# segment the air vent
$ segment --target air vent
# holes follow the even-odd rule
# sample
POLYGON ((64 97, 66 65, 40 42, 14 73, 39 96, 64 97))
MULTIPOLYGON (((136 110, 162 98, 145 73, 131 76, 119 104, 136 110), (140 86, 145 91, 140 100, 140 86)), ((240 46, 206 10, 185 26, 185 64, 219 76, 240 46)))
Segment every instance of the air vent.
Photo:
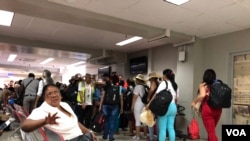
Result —
POLYGON ((26 62, 35 62, 37 60, 34 58, 18 58, 19 61, 26 62))

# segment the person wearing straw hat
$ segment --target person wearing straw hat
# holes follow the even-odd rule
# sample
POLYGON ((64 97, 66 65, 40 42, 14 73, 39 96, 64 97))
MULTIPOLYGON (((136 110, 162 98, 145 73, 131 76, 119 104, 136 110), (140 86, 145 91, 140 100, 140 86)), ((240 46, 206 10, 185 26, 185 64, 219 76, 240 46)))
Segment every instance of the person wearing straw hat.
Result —
POLYGON ((163 80, 159 85, 155 93, 155 94, 150 101, 146 106, 147 110, 149 107, 149 106, 153 100, 159 92, 167 88, 171 93, 173 98, 171 102, 165 115, 161 116, 157 116, 158 129, 158 140, 161 141, 165 141, 166 139, 166 133, 168 133, 168 137, 169 141, 175 141, 176 136, 174 126, 175 119, 177 112, 176 100, 179 96, 179 88, 176 82, 175 81, 175 75, 171 69, 166 69, 162 71, 163 76, 163 80))
POLYGON ((160 76, 160 75, 155 72, 152 72, 148 74, 148 79, 147 79, 150 83, 150 88, 148 94, 148 99, 147 97, 148 101, 147 99, 148 102, 152 97, 156 90, 159 84, 158 78, 159 80, 160 76))
MULTIPOLYGON (((147 100, 148 102, 150 101, 152 97, 155 93, 159 84, 158 79, 160 76, 160 75, 155 72, 152 72, 148 74, 148 80, 150 84, 148 94, 147 100)), ((152 141, 154 140, 154 127, 149 127, 148 125, 149 136, 149 140, 152 141)))
POLYGON ((105 83, 102 79, 98 79, 95 83, 95 89, 93 97, 94 103, 93 111, 93 115, 97 115, 96 114, 98 111, 100 104, 100 102, 102 94, 102 90, 105 84, 105 83))
MULTIPOLYGON (((140 126, 141 128, 140 114, 142 111, 144 106, 145 106, 141 99, 145 93, 145 89, 144 85, 146 85, 146 80, 144 79, 144 75, 140 74, 139 74, 134 78, 136 85, 133 91, 134 95, 133 96, 132 105, 131 109, 134 113, 135 121, 136 131, 136 135, 132 137, 132 139, 137 140, 141 139, 140 138, 140 126)), ((147 133, 147 126, 144 126, 144 134, 146 137, 147 133)))

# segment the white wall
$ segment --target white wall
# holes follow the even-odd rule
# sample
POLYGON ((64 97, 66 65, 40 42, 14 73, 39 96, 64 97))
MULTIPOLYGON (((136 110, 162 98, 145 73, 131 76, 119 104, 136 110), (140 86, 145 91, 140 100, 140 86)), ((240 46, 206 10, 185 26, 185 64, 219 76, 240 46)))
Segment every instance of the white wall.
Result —
POLYGON ((176 48, 170 45, 165 45, 163 46, 156 47, 152 49, 151 48, 152 56, 151 60, 152 65, 150 66, 153 68, 150 68, 152 72, 153 71, 157 72, 161 75, 163 70, 168 68, 173 70, 174 73, 176 73, 178 56, 178 48, 176 48))

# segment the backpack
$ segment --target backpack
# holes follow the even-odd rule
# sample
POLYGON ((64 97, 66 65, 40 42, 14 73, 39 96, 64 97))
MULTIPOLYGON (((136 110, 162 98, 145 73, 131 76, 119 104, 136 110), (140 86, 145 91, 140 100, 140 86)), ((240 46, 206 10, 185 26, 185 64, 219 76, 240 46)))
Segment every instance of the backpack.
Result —
POLYGON ((168 107, 171 102, 173 98, 172 94, 171 93, 167 88, 168 88, 168 84, 167 81, 165 81, 166 85, 166 89, 163 90, 156 94, 156 95, 152 102, 150 103, 149 108, 154 114, 158 116, 162 116, 165 115, 168 109, 168 107))
POLYGON ((146 104, 149 102, 147 100, 149 88, 147 85, 143 85, 144 87, 145 92, 143 96, 142 97, 140 96, 143 103, 146 104))
POLYGON ((120 103, 120 86, 116 85, 114 85, 110 84, 112 85, 107 85, 105 89, 105 91, 104 104, 111 105, 115 105, 120 103))
POLYGON ((123 110, 126 111, 130 111, 131 110, 133 95, 132 88, 130 88, 130 85, 123 95, 123 110))
POLYGON ((210 92, 207 103, 208 101, 209 106, 216 108, 230 108, 231 106, 231 99, 232 95, 231 94, 232 90, 231 89, 228 85, 224 83, 220 80, 215 81, 211 86, 210 84, 210 92))

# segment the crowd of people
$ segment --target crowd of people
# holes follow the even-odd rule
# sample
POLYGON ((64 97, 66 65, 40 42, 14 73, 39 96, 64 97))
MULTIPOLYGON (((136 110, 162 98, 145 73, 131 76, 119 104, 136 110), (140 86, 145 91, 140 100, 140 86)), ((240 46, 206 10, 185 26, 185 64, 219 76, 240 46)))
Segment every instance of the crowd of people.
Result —
MULTIPOLYGON (((23 131, 29 132, 44 126, 54 130, 62 134, 65 139, 70 140, 81 137, 84 133, 90 132, 95 140, 96 137, 92 130, 91 124, 95 115, 100 112, 104 115, 104 125, 102 138, 111 141, 115 140, 114 135, 118 132, 120 127, 124 131, 128 126, 128 131, 126 135, 131 136, 133 140, 137 140, 144 138, 150 141, 156 140, 165 141, 167 136, 170 141, 175 141, 176 136, 174 127, 177 110, 177 103, 179 96, 179 89, 178 85, 175 81, 175 73, 170 69, 164 69, 161 76, 155 72, 151 72, 146 76, 138 73, 135 77, 128 79, 123 78, 123 76, 115 73, 109 74, 103 74, 99 79, 93 79, 92 74, 86 73, 83 77, 80 73, 73 75, 69 81, 69 85, 54 81, 50 70, 44 70, 42 78, 37 79, 33 73, 29 73, 25 79, 16 82, 16 85, 12 84, 7 88, 3 89, 1 93, 1 99, 2 107, 6 106, 10 98, 15 98, 17 103, 21 104, 29 113, 28 118, 22 123, 21 127, 23 131), (159 92, 166 88, 166 81, 168 88, 171 92, 173 99, 169 106, 165 116, 156 116, 156 127, 148 127, 140 122, 140 114, 144 108, 148 109, 149 105, 159 92), (144 86, 149 85, 147 104, 143 103, 141 99, 146 92, 144 86), (126 119, 125 121, 120 119, 122 116, 126 119), (142 126, 144 134, 141 135, 142 126), (121 121, 126 123, 121 126, 121 121), (66 121, 72 121, 70 125, 66 121)), ((192 108, 198 101, 203 101, 202 108, 202 118, 208 133, 208 141, 218 141, 215 132, 216 124, 218 123, 222 110, 220 109, 213 109, 206 104, 206 96, 210 94, 208 84, 211 84, 216 78, 215 72, 211 69, 205 71, 203 78, 203 82, 199 88, 199 95, 191 104, 192 108), (215 118, 212 114, 207 114, 215 112, 217 113, 215 118)))

